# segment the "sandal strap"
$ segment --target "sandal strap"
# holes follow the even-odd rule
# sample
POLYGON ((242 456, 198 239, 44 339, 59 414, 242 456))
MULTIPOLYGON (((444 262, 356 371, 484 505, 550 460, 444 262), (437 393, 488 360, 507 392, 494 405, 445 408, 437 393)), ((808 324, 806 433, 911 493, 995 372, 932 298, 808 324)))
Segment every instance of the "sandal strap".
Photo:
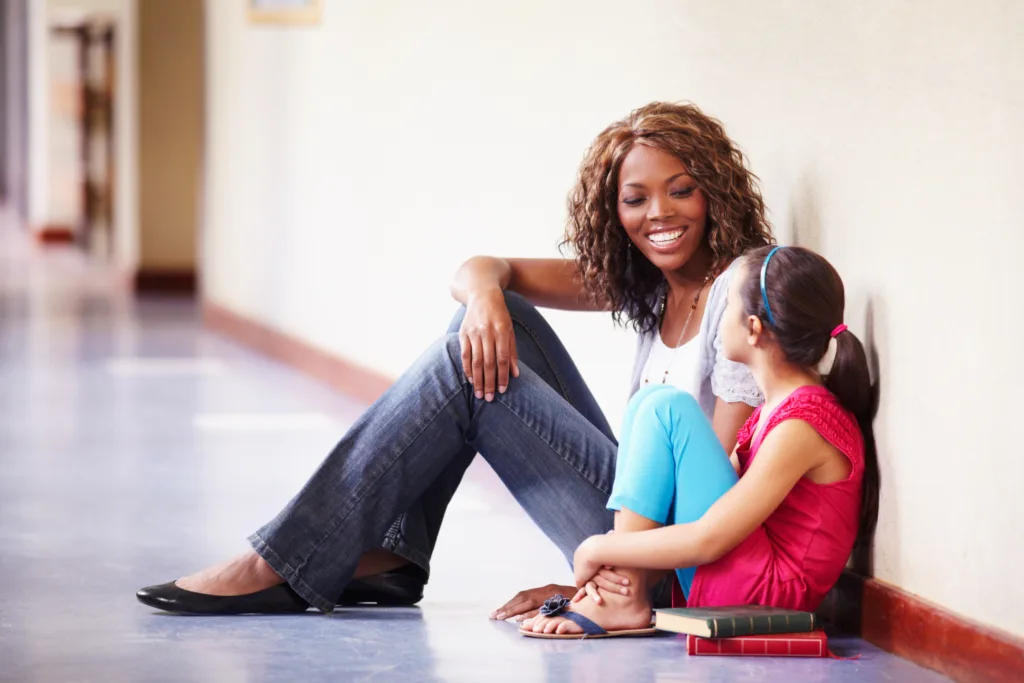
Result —
POLYGON ((604 635, 608 632, 596 623, 580 613, 567 610, 557 616, 570 620, 575 623, 583 629, 585 635, 604 635))

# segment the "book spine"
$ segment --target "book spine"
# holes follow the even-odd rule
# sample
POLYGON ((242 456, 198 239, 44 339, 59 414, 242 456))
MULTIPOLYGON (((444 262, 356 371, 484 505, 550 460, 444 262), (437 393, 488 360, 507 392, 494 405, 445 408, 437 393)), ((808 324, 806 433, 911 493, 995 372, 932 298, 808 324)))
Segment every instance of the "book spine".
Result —
POLYGON ((785 615, 769 615, 740 618, 708 619, 708 625, 713 638, 728 638, 740 636, 786 633, 804 633, 816 630, 817 626, 814 613, 808 613, 793 616, 785 615))
POLYGON ((818 637, 781 638, 776 636, 763 638, 753 637, 743 637, 723 639, 710 639, 692 636, 687 637, 687 653, 696 656, 771 656, 794 657, 812 657, 821 658, 829 656, 826 637, 823 635, 818 637))

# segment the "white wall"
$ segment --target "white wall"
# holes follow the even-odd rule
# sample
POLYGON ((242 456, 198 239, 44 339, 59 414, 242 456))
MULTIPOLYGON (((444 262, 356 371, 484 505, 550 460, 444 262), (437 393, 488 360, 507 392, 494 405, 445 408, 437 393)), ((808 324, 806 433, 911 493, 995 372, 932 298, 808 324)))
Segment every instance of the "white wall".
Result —
MULTIPOLYGON (((1024 280, 1019 264, 1024 216, 1018 189, 1024 182, 1024 44, 1019 39, 1024 3, 1005 2, 699 2, 674 0, 526 2, 505 3, 327 0, 322 25, 310 28, 272 28, 247 25, 242 3, 207 2, 209 159, 205 223, 205 295, 213 301, 383 372, 397 375, 443 327, 454 307, 445 290, 454 267, 472 253, 553 256, 564 219, 564 199, 586 145, 604 125, 651 99, 691 100, 723 120, 760 175, 780 240, 800 242, 824 251, 843 273, 849 292, 848 323, 865 336, 871 307, 884 399, 877 426, 884 483, 876 562, 876 576, 983 622, 1024 635, 1024 589, 1013 573, 1023 560, 1024 508, 1017 496, 1024 468, 1012 445, 1012 416, 1023 378, 1013 353, 1022 328, 1014 308, 1024 280)), ((619 420, 632 353, 632 339, 599 316, 551 316, 612 420, 619 420)))

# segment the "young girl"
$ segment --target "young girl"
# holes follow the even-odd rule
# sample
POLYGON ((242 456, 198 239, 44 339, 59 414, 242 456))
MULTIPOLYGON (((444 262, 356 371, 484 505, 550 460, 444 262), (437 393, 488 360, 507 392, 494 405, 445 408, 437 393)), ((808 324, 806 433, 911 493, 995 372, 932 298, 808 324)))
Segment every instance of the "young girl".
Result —
POLYGON ((652 617, 647 588, 666 570, 674 569, 690 607, 753 604, 813 611, 837 580, 858 538, 869 539, 876 519, 879 481, 872 426, 875 404, 863 346, 843 323, 844 287, 835 269, 820 255, 799 247, 763 247, 745 256, 731 284, 721 330, 724 355, 749 366, 766 399, 740 430, 736 448, 729 458, 691 394, 663 385, 645 388, 633 397, 625 418, 613 490, 607 507, 616 512, 615 533, 588 538, 575 552, 574 573, 579 591, 573 601, 552 598, 537 617, 523 622, 523 635, 568 638, 629 633, 649 626, 652 617), (628 588, 615 592, 599 587, 593 577, 606 575, 612 566, 628 588))

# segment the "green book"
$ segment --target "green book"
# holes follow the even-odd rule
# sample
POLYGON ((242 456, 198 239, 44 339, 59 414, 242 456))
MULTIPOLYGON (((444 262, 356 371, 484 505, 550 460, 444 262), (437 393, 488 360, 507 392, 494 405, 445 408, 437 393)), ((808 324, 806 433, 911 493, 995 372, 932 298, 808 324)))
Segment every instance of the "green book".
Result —
POLYGON ((733 606, 702 608, 669 608, 656 610, 655 628, 662 630, 708 638, 719 638, 786 633, 804 633, 813 631, 818 627, 814 613, 754 605, 750 606, 733 606))

